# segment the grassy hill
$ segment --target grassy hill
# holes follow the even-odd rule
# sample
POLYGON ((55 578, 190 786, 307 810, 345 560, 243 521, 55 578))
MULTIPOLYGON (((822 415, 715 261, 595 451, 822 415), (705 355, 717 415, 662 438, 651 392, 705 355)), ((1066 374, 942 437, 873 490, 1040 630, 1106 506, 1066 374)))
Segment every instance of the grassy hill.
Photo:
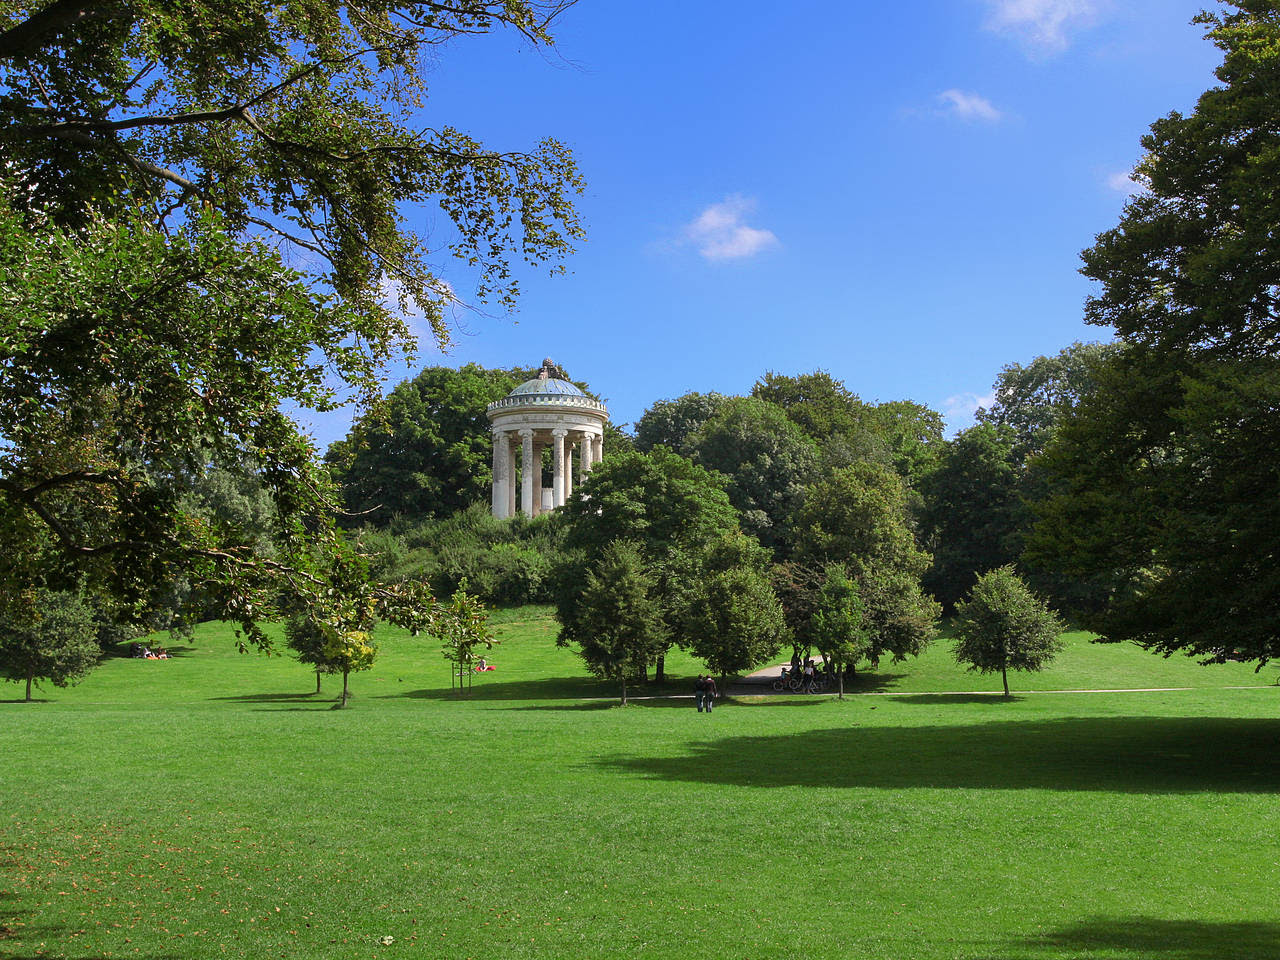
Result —
MULTIPOLYGON (((856 689, 876 696, 744 698, 700 716, 687 698, 657 698, 619 709, 613 687, 588 678, 573 653, 555 647, 547 610, 526 608, 503 615, 495 671, 478 677, 468 698, 450 692, 448 669, 433 642, 387 631, 375 670, 354 676, 352 708, 335 712, 336 680, 315 697, 313 675, 288 658, 236 654, 228 627, 207 624, 169 661, 109 660, 78 689, 46 691, 44 704, 0 703, 5 762, 0 767, 0 957, 461 957, 688 957, 706 949, 730 957, 1205 960, 1280 957, 1280 844, 1273 829, 1280 778, 1280 694, 1274 671, 1164 659, 1076 636, 1050 672, 1012 676, 1013 700, 970 692, 998 689, 999 680, 960 671, 943 639, 924 657, 861 677, 856 689), (1097 688, 1160 692, 1070 693, 1097 688)), ((698 665, 677 652, 668 661, 681 695, 698 665)))

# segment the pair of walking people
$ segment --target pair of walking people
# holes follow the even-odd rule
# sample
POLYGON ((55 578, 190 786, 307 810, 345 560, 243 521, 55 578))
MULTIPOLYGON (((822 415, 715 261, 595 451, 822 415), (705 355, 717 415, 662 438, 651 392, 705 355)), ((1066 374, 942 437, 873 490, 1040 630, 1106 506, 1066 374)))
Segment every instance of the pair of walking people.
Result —
POLYGON ((714 679, 709 675, 699 675, 694 685, 696 705, 699 712, 711 712, 714 701, 718 695, 714 679))

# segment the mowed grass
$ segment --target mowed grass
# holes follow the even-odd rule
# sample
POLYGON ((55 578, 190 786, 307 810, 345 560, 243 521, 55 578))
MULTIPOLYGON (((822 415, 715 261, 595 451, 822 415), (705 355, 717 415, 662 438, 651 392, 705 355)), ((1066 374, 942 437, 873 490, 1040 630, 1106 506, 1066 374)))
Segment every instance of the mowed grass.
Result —
MULTIPOLYGON (((331 710, 340 682, 328 677, 318 698, 312 675, 288 658, 236 654, 228 627, 207 624, 170 662, 111 659, 75 690, 46 690, 43 704, 0 703, 0 957, 325 957, 560 958, 598 957, 869 958, 1258 960, 1280 956, 1280 839, 1280 686, 1245 665, 1202 667, 1076 636, 1051 672, 1012 676, 1015 698, 971 694, 1000 684, 955 668, 944 639, 926 657, 861 677, 855 687, 877 696, 741 698, 700 716, 687 697, 648 699, 620 709, 613 686, 587 678, 574 654, 555 647, 548 611, 530 607, 502 615, 494 672, 477 677, 469 697, 455 696, 435 643, 386 630, 375 670, 354 676, 351 709, 331 710), (1185 687, 1165 692, 1055 693, 1047 690, 1185 687)), ((697 663, 674 653, 672 692, 685 694, 697 663)))

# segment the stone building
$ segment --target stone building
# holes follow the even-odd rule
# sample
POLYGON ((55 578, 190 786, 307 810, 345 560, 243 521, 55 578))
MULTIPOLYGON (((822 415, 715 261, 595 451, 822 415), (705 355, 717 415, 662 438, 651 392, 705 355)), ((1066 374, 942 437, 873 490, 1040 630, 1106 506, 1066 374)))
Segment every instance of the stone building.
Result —
POLYGON ((574 486, 573 472, 576 463, 578 484, 603 456, 604 426, 608 419, 606 407, 566 380, 556 378, 554 363, 546 358, 537 377, 518 386, 506 397, 488 405, 486 413, 493 430, 493 471, 492 514, 499 519, 514 516, 517 509, 517 485, 520 491, 519 510, 528 517, 564 505, 574 486), (552 450, 552 486, 542 486, 542 453, 549 445, 552 450), (519 462, 519 480, 517 484, 517 458, 519 462))

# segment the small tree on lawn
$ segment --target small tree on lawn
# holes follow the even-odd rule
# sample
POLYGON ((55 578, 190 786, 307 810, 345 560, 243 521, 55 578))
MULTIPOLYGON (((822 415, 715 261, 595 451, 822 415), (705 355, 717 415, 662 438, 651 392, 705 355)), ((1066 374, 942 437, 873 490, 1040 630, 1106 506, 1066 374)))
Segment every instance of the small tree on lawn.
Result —
POLYGON ((706 662, 709 669, 721 676, 722 682, 731 673, 740 673, 776 654, 785 635, 785 623, 782 609, 766 576, 751 567, 734 567, 708 575, 692 592, 688 608, 681 622, 691 651, 706 662))
POLYGON ((642 676, 665 648, 667 636, 660 603, 655 597, 655 577, 646 569, 637 543, 619 540, 607 545, 597 563, 586 572, 577 608, 572 639, 578 643, 580 655, 594 675, 620 681, 622 705, 627 703, 627 676, 642 676))
POLYGON ((465 587, 460 587, 454 594, 446 616, 437 619, 433 631, 443 643, 442 649, 443 657, 451 663, 451 686, 456 682, 459 692, 470 687, 477 650, 482 644, 487 651, 499 642, 488 630, 486 613, 480 599, 465 592, 465 587))
POLYGON ((376 658, 377 649, 368 630, 343 630, 322 622, 319 626, 325 638, 323 655, 333 667, 335 673, 340 672, 343 678, 343 688, 338 707, 345 708, 349 699, 348 684, 349 673, 370 670, 376 658))
POLYGON ((77 593, 38 588, 23 605, 30 618, 20 621, 12 617, 0 619, 0 674, 10 680, 26 684, 25 701, 31 702, 33 686, 45 679, 60 688, 80 682, 99 661, 102 652, 96 640, 96 625, 92 609, 77 593))
POLYGON ((955 655, 958 662, 982 673, 1001 672, 1006 698, 1010 695, 1007 674, 1008 670, 1038 671, 1051 661, 1064 646, 1061 636, 1064 624, 1024 585, 1010 565, 987 572, 979 577, 968 598, 957 606, 955 655))
POLYGON ((295 616, 285 624, 286 646, 294 652, 298 661, 314 667, 316 678, 316 694, 321 693, 321 675, 338 673, 338 668, 328 660, 325 653, 326 639, 324 632, 313 620, 302 616, 295 616))
POLYGON ((826 569, 824 578, 818 594, 817 606, 811 621, 811 634, 829 669, 834 670, 839 681, 839 698, 843 699, 845 670, 870 653, 871 649, 870 635, 864 620, 864 608, 857 584, 848 577, 843 567, 832 563, 826 569))

